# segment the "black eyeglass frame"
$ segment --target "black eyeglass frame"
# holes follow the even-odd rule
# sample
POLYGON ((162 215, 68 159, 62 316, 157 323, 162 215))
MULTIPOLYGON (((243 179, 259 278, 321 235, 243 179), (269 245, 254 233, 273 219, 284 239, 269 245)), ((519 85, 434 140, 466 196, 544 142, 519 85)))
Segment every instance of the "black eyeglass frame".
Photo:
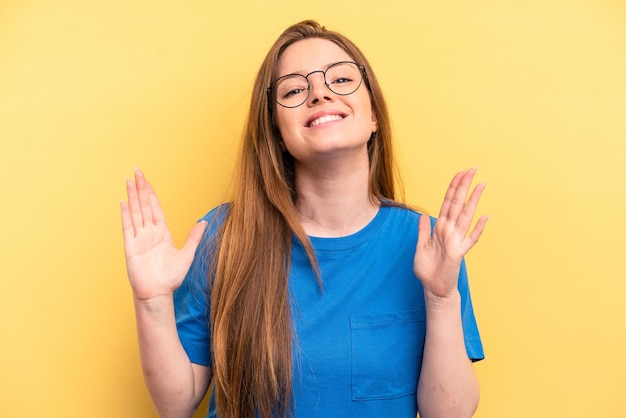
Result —
POLYGON ((268 106, 271 114, 272 110, 272 101, 284 108, 296 108, 307 102, 311 92, 311 84, 308 79, 309 76, 315 73, 323 73, 324 83, 331 92, 340 96, 347 96, 356 92, 364 82, 362 81, 368 77, 364 66, 353 61, 340 61, 331 64, 324 70, 315 70, 305 75, 296 73, 287 74, 276 79, 267 89, 268 106), (279 81, 285 78, 293 76, 300 76, 305 78, 308 84, 307 89, 308 92, 306 98, 299 104, 295 106, 286 106, 282 104, 274 97, 272 97, 272 91, 279 81), (326 72, 335 66, 342 64, 355 64, 361 73, 361 79, 357 87, 351 93, 338 93, 333 90, 327 82, 326 77, 326 72))

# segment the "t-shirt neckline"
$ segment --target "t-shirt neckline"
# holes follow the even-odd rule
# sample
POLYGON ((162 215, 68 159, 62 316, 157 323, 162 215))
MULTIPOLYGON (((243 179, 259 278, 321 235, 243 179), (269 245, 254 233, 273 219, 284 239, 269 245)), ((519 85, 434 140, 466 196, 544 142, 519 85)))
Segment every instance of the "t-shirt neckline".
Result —
MULTIPOLYGON (((381 205, 373 219, 361 229, 353 234, 341 237, 321 237, 309 236, 315 252, 324 251, 333 251, 344 250, 357 247, 371 240, 381 228, 386 221, 391 207, 385 205, 381 205)), ((299 246, 303 246, 296 238, 295 243, 299 246)))

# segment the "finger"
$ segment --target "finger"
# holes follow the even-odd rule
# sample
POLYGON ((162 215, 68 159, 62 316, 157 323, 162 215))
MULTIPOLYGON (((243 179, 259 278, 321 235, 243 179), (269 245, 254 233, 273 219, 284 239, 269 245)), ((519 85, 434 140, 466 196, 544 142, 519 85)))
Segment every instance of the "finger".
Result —
POLYGON ((444 199, 438 218, 440 219, 444 218, 444 219, 448 217, 451 204, 455 195, 456 190, 460 182, 461 177, 464 175, 465 171, 461 171, 456 174, 453 178, 444 197, 444 199))
POLYGON ((143 218, 141 213, 136 184, 131 180, 127 178, 126 180, 126 184, 128 200, 128 205, 130 216, 131 221, 135 234, 139 229, 143 224, 143 218))
POLYGON ((140 208, 143 219, 143 225, 147 225, 153 223, 153 216, 149 188, 146 180, 143 174, 139 169, 135 169, 135 179, 137 187, 137 191, 140 208))
POLYGON ((121 212, 122 227, 125 246, 126 246, 131 237, 134 237, 134 229, 132 223, 130 212, 129 208, 127 203, 123 201, 120 202, 121 212))
POLYGON ((450 206, 450 209, 448 214, 448 218, 453 220, 456 222, 465 205, 466 200, 469 189, 473 178, 476 172, 476 168, 472 168, 464 173, 460 180, 458 187, 456 187, 450 206))
POLYGON ((418 240, 417 247, 424 247, 429 240, 431 236, 431 225, 430 218, 427 214, 422 214, 419 220, 418 227, 418 240))
POLYGON ((146 180, 147 185, 149 193, 150 201, 152 209, 153 220, 155 224, 166 223, 165 217, 159 200, 150 183, 146 180))
POLYGON ((199 244, 202 238, 205 229, 207 225, 207 221, 200 221, 192 228, 182 249, 181 250, 186 256, 192 259, 199 244))
POLYGON ((487 184, 482 183, 477 185, 472 192, 467 202, 458 218, 456 223, 463 233, 465 234, 469 229, 481 196, 487 184))
POLYGON ((485 228, 487 222, 489 218, 485 215, 480 217, 471 233, 467 238, 467 244, 464 253, 466 253, 477 243, 485 228))

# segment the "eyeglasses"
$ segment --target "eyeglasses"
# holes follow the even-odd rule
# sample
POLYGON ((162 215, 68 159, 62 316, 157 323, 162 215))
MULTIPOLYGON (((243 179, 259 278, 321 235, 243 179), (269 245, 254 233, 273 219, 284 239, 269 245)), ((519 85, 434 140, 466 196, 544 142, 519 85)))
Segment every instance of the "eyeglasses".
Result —
POLYGON ((325 71, 321 70, 312 71, 306 75, 298 74, 290 74, 280 77, 267 89, 268 99, 273 99, 281 106, 287 108, 294 108, 299 106, 306 102, 309 97, 311 90, 311 85, 308 78, 311 74, 319 73, 323 74, 325 85, 334 93, 338 95, 344 96, 352 94, 359 88, 362 83, 365 72, 365 67, 354 62, 348 61, 342 61, 330 65, 325 71))

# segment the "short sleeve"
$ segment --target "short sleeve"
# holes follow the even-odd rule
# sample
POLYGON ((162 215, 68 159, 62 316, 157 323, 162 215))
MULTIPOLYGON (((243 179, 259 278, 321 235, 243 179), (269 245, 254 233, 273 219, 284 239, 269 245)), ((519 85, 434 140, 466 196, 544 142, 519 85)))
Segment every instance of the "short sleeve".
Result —
POLYGON ((211 243, 215 235, 215 231, 221 226, 226 210, 219 210, 228 206, 223 205, 208 213, 202 220, 208 222, 208 227, 198 248, 191 266, 182 284, 174 293, 174 301, 176 324, 180 340, 191 362, 206 366, 211 366, 211 335, 209 323, 210 317, 208 262, 211 256, 211 243))
POLYGON ((206 278, 206 269, 201 268, 204 263, 198 261, 200 256, 197 253, 194 262, 182 285, 174 292, 174 301, 176 324, 180 340, 191 362, 206 366, 211 366, 208 290, 206 278))
POLYGON ((464 259, 461 265, 458 282, 458 286, 461 297, 461 313, 465 344, 468 357, 473 361, 478 361, 485 358, 483 347, 476 320, 473 308, 468 281, 467 271, 464 259))

